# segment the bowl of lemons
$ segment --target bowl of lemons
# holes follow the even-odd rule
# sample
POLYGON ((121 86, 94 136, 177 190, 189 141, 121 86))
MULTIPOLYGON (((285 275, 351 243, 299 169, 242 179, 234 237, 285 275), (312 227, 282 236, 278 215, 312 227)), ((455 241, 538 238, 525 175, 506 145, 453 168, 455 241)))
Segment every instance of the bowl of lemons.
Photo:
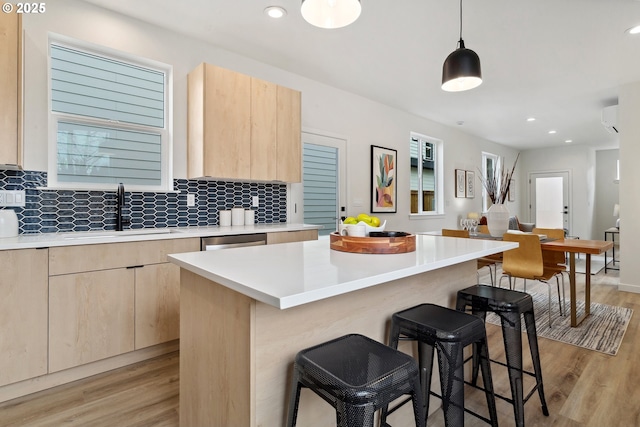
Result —
POLYGON ((382 224, 378 217, 369 215, 364 213, 361 213, 355 217, 351 216, 347 217, 343 222, 343 224, 357 224, 364 225, 366 229, 365 233, 368 237, 371 231, 378 232, 384 231, 386 224, 386 219, 382 224))

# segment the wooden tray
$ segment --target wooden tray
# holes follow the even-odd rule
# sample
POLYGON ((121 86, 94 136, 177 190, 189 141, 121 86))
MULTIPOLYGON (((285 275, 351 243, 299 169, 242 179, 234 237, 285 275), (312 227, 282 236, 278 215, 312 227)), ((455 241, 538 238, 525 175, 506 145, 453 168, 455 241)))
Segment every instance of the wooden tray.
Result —
POLYGON ((374 254, 396 254, 416 251, 416 236, 411 234, 403 237, 362 237, 342 236, 336 232, 330 233, 330 248, 334 250, 353 253, 374 254))

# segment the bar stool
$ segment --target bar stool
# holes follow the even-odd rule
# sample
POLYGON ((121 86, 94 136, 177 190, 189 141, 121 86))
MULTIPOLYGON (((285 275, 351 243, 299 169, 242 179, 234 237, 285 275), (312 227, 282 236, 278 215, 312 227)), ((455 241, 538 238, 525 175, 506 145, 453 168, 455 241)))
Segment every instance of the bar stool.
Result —
MULTIPOLYGON (((543 384, 532 297, 527 293, 484 285, 475 285, 457 292, 457 309, 465 312, 469 306, 473 314, 484 320, 487 312, 493 312, 500 316, 507 363, 495 362, 507 367, 509 376, 512 398, 507 398, 496 393, 496 396, 513 404, 516 426, 524 427, 524 405, 537 389, 541 401, 542 411, 545 416, 549 415, 544 393, 543 384), (523 371, 522 350, 521 316, 524 317, 533 365, 534 372, 523 371), (535 377, 536 384, 525 398, 523 390, 523 373, 535 377)), ((473 363, 472 385, 476 383, 478 371, 478 360, 474 354, 473 363)))
MULTIPOLYGON (((493 427, 497 426, 497 417, 484 322, 478 317, 447 308, 431 304, 422 304, 393 314, 389 342, 390 347, 397 348, 399 339, 418 340, 418 356, 421 375, 421 384, 424 403, 423 416, 426 423, 429 407, 429 395, 434 395, 442 399, 446 427, 464 426, 464 411, 489 422, 493 427), (490 419, 488 419, 464 407, 464 369, 463 348, 472 344, 480 357, 480 361, 490 419), (438 363, 441 382, 441 396, 431 391, 431 384, 434 350, 438 352, 438 363)), ((387 414, 399 408, 397 406, 389 410, 383 409, 382 420, 384 424, 387 414)))
POLYGON ((288 415, 287 426, 292 427, 296 425, 301 386, 307 387, 335 408, 338 427, 374 427, 374 412, 407 393, 412 401, 416 426, 425 427, 424 420, 421 416, 422 401, 418 365, 412 357, 362 335, 351 334, 302 350, 296 355, 288 415))

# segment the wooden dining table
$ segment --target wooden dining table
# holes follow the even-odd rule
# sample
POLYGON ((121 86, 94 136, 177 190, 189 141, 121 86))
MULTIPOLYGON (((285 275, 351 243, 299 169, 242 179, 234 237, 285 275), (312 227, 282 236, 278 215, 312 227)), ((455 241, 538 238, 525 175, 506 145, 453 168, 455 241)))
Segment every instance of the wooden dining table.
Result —
POLYGON ((591 272, 591 255, 596 255, 605 252, 613 247, 613 242, 609 241, 578 239, 561 239, 541 242, 541 248, 544 250, 564 252, 569 253, 570 300, 571 327, 576 327, 590 314, 591 304, 591 272), (577 300, 576 271, 575 267, 576 255, 581 253, 586 254, 585 269, 585 307, 584 312, 579 318, 577 314, 577 300))

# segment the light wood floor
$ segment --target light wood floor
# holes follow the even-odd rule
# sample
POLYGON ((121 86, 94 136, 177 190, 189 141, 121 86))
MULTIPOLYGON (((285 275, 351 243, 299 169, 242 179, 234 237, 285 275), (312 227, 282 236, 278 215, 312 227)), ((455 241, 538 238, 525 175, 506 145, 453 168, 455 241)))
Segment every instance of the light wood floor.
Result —
MULTIPOLYGON (((609 271, 605 276, 602 271, 592 279, 592 301, 629 307, 635 310, 625 337, 617 356, 610 356, 545 339, 539 338, 546 397, 550 413, 549 418, 542 415, 537 394, 525 406, 527 426, 589 427, 640 426, 640 366, 637 362, 640 348, 640 294, 617 292, 618 273, 609 271)), ((0 426, 107 426, 111 427, 156 426, 174 427, 178 425, 178 392, 179 388, 178 353, 173 353, 162 357, 22 398, 0 404, 0 426)), ((492 357, 499 357, 502 344, 498 326, 487 325, 492 357)), ((514 426, 512 407, 505 402, 497 400, 500 426, 514 426)), ((493 372, 496 391, 508 395, 508 378, 495 368, 493 372)), ((467 397, 471 405, 483 406, 484 395, 473 390, 467 397)), ((429 419, 429 426, 444 426, 440 410, 429 419)), ((466 425, 471 427, 487 425, 469 415, 466 425)), ((579 285, 584 282, 584 275, 578 275, 579 285)))

